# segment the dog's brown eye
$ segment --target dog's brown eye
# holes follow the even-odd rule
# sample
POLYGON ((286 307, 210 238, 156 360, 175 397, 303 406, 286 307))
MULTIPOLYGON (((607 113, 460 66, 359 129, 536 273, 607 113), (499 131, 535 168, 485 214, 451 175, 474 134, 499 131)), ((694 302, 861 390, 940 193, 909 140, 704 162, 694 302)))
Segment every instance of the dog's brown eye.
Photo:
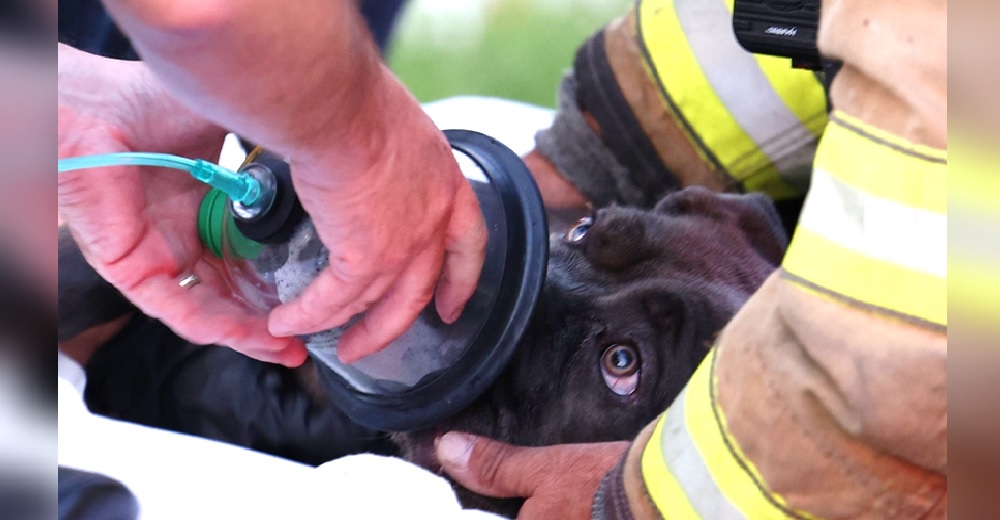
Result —
POLYGON ((619 395, 631 395, 635 390, 638 383, 640 371, 640 361, 638 352, 633 346, 621 344, 614 344, 606 349, 603 353, 601 367, 604 380, 609 389, 619 395))
POLYGON ((631 346, 623 345, 613 345, 606 350, 603 357, 604 369, 611 375, 618 377, 625 377, 633 374, 638 368, 638 357, 636 352, 631 346))
POLYGON ((583 239, 587 232, 591 227, 593 223, 593 219, 590 217, 581 218, 576 225, 567 231, 565 239, 569 242, 576 243, 583 239))

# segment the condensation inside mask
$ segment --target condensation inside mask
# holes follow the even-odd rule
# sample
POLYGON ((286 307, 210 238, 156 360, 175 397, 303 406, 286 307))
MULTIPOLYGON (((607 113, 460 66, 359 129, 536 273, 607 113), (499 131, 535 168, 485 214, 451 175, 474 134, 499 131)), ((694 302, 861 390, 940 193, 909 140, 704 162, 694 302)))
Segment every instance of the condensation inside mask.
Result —
MULTIPOLYGON (((455 150, 454 155, 477 197, 487 225, 488 239, 483 270, 475 292, 466 305, 460 318, 451 325, 444 324, 438 316, 433 300, 421 313, 415 323, 385 349, 350 364, 340 362, 335 352, 343 330, 360 320, 363 315, 356 315, 345 326, 310 335, 303 338, 314 359, 325 364, 357 390, 368 394, 391 394, 402 393, 431 381, 459 360, 476 339, 494 306, 504 270, 507 242, 506 218, 499 194, 478 165, 462 152, 455 150)), ((294 234, 294 238, 288 244, 287 257, 274 274, 279 299, 284 303, 298 296, 328 263, 328 255, 308 218, 294 234)))

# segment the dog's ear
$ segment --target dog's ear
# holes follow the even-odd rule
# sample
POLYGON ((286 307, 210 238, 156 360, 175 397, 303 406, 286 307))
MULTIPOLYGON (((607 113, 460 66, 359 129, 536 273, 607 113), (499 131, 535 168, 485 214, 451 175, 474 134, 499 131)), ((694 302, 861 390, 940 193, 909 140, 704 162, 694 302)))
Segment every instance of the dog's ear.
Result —
POLYGON ((761 193, 743 194, 725 194, 713 192, 703 187, 693 186, 663 197, 656 206, 655 211, 671 215, 696 214, 711 218, 725 225, 734 225, 743 232, 751 246, 765 259, 774 265, 778 265, 783 257, 788 241, 779 216, 772 201, 761 193))
POLYGON ((597 267, 607 270, 618 270, 637 265, 650 256, 650 250, 646 227, 640 214, 634 210, 614 207, 597 211, 593 218, 593 223, 589 231, 582 241, 582 245, 585 256, 597 267))

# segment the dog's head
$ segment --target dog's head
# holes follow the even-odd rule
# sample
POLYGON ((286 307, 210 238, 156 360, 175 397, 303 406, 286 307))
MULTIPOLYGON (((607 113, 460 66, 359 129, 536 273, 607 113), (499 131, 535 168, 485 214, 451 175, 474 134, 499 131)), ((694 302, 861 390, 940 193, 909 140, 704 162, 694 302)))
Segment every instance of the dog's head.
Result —
MULTIPOLYGON (((698 188, 689 188, 664 197, 652 211, 613 207, 600 210, 565 233, 552 235, 546 282, 528 328, 511 361, 490 390, 462 412, 433 429, 394 435, 405 457, 433 470, 440 470, 433 453, 433 437, 447 430, 461 430, 524 446, 631 439, 673 401, 710 348, 718 332, 779 263, 787 242, 771 200, 761 195, 725 195, 698 188)), ((508 512, 516 511, 517 504, 483 501, 460 489, 462 501, 471 506, 508 512)))

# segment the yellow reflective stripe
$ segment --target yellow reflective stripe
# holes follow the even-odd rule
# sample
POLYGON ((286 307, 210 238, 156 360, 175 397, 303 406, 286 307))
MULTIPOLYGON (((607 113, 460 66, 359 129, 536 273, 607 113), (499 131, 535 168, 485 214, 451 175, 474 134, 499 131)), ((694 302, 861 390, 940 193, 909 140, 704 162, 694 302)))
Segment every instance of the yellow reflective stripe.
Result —
POLYGON ((775 200, 782 200, 796 197, 802 195, 801 191, 794 188, 781 176, 773 165, 769 165, 746 175, 741 178, 743 189, 747 192, 759 192, 764 193, 775 200))
POLYGON ((717 157, 721 167, 738 181, 742 181, 738 174, 747 171, 754 173, 766 170, 769 164, 748 135, 738 126, 704 74, 675 13, 674 2, 669 0, 648 0, 641 3, 639 17, 642 39, 648 49, 653 70, 662 82, 665 93, 683 113, 691 128, 708 152, 717 157))
POLYGON ((704 159, 740 183, 745 190, 765 192, 777 199, 799 195, 806 178, 816 139, 825 122, 825 94, 812 73, 791 68, 785 59, 755 57, 738 46, 732 33, 730 12, 733 0, 651 0, 640 3, 637 12, 640 42, 646 53, 647 69, 659 83, 665 103, 704 159))
POLYGON ((661 439, 663 458, 669 472, 680 477, 678 483, 694 509, 700 517, 713 520, 745 520, 745 516, 736 508, 716 485, 692 437, 688 425, 691 419, 687 411, 687 394, 692 391, 699 392, 699 388, 686 388, 678 397, 672 405, 673 415, 663 427, 668 434, 661 439))
MULTIPOLYGON (((785 105, 798 119, 802 125, 806 128, 817 138, 821 136, 827 124, 826 90, 816 74, 797 70, 791 68, 789 59, 761 54, 752 54, 757 64, 785 105)), ((734 2, 726 1, 728 10, 731 16, 734 9, 734 2)))
POLYGON ((768 490, 760 474, 739 448, 738 444, 727 431, 724 415, 714 402, 715 389, 714 366, 718 352, 714 350, 697 370, 678 399, 660 419, 643 453, 642 470, 647 489, 663 518, 702 518, 716 520, 743 518, 757 519, 780 518, 814 518, 808 514, 789 508, 784 498, 768 490))
POLYGON ((783 101, 787 108, 795 115, 802 125, 810 131, 814 137, 818 138, 822 136, 828 122, 825 87, 814 74, 790 68, 789 59, 772 56, 753 54, 760 68, 783 101))
POLYGON ((947 227, 946 156, 945 151, 916 146, 836 112, 819 146, 814 173, 814 185, 807 198, 801 219, 783 262, 786 277, 811 289, 843 298, 855 304, 935 327, 947 327, 947 227))
POLYGON ((661 418, 646 446, 641 459, 641 466, 644 483, 651 498, 664 519, 693 520, 701 520, 700 516, 696 513, 679 484, 676 477, 667 469, 663 456, 661 438, 663 434, 664 425, 670 413, 669 409, 661 418))
POLYGON ((945 277, 935 276, 902 267, 896 264, 871 258, 841 246, 807 229, 796 230, 795 236, 783 263, 784 270, 811 287, 822 292, 830 292, 866 306, 941 326, 947 326, 947 281, 945 277))
POLYGON ((906 205, 895 200, 875 196, 847 185, 818 165, 813 173, 812 190, 799 218, 798 228, 814 232, 844 248, 865 256, 934 276, 943 277, 947 275, 947 259, 948 221, 946 215, 906 205))
POLYGON ((840 181, 872 195, 897 201, 911 207, 944 214, 947 210, 947 172, 945 167, 946 155, 945 151, 913 145, 880 130, 866 126, 856 119, 839 112, 831 119, 829 132, 834 134, 823 141, 822 148, 817 152, 816 164, 829 172, 840 181), (899 150, 910 150, 910 155, 899 150))
POLYGON ((714 369, 718 353, 717 347, 708 359, 702 363, 687 385, 691 390, 687 399, 687 427, 715 483, 728 499, 746 518, 757 519, 799 517, 812 518, 804 513, 790 510, 784 498, 768 490, 760 473, 742 452, 737 442, 729 433, 724 413, 715 401, 717 386, 714 369))
MULTIPOLYGON (((700 121, 699 127, 715 125, 730 128, 735 125, 722 102, 714 92, 701 70, 675 15, 672 2, 667 0, 658 1, 646 0, 638 5, 638 25, 640 32, 640 43, 645 46, 650 74, 659 79, 663 87, 661 94, 668 96, 667 103, 683 108, 686 114, 697 114, 700 121)), ((700 143, 699 151, 713 155, 722 143, 718 142, 726 135, 720 134, 702 136, 700 132, 693 138, 700 143), (704 142, 707 137, 710 141, 704 142)), ((744 134, 734 138, 743 141, 743 149, 749 148, 749 137, 744 134)), ((683 118, 685 114, 675 114, 683 118)))

